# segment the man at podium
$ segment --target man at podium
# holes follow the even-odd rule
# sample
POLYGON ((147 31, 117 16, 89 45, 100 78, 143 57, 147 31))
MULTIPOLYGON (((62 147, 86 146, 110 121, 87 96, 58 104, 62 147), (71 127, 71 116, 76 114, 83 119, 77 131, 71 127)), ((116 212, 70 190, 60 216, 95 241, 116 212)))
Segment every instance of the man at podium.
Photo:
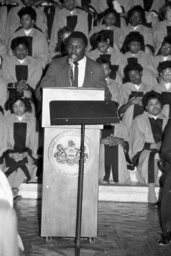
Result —
POLYGON ((87 38, 84 33, 76 31, 69 36, 67 43, 66 48, 68 55, 64 57, 58 58, 53 60, 48 69, 42 81, 40 86, 41 88, 50 87, 72 87, 97 88, 101 88, 105 90, 105 100, 111 100, 111 93, 110 93, 105 80, 105 75, 101 65, 90 59, 85 55, 87 48, 88 42, 87 38))

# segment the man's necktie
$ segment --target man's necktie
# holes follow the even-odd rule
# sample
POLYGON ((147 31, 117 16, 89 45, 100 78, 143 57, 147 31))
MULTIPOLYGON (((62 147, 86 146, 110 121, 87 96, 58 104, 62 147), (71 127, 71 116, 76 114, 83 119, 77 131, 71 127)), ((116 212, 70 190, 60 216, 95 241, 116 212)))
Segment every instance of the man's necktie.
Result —
POLYGON ((74 87, 78 87, 78 62, 74 62, 75 67, 74 70, 74 87))

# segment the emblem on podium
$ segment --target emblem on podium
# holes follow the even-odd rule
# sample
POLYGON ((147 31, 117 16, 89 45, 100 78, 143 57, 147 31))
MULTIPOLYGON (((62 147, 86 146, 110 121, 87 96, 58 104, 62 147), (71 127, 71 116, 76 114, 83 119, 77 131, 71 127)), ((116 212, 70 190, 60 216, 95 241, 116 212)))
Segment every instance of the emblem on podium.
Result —
MULTIPOLYGON (((79 163, 80 157, 80 133, 75 131, 71 131, 67 132, 64 132, 56 136, 51 142, 49 148, 49 158, 51 163, 55 169, 57 171, 61 174, 63 175, 70 176, 77 176, 78 174, 79 163)), ((89 140, 86 136, 85 138, 84 157, 84 163, 85 171, 88 169, 90 157, 90 144, 89 140)))

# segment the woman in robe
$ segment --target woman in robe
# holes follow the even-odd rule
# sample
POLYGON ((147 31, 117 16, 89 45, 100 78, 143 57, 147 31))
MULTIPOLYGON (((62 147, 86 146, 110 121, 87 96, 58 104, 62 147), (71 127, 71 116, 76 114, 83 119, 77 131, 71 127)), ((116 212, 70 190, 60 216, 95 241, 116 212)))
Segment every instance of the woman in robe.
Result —
POLYGON ((130 149, 129 154, 132 161, 137 168, 137 179, 139 183, 148 185, 148 202, 153 204, 157 202, 157 198, 155 192, 155 186, 158 181, 158 173, 159 169, 158 166, 158 162, 160 158, 160 151, 163 133, 165 127, 169 119, 162 113, 162 98, 160 94, 153 91, 150 91, 144 95, 143 100, 144 113, 140 115, 133 120, 132 126, 130 132, 130 149))

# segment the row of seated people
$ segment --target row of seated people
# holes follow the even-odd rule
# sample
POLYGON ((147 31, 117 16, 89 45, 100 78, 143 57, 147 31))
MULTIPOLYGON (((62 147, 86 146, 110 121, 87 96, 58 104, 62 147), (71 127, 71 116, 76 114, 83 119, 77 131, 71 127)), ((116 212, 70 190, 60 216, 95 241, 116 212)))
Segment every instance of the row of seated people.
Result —
MULTIPOLYGON (((142 115, 147 108, 147 104, 142 105, 142 99, 144 94, 152 90, 157 91, 162 99, 157 105, 161 105, 157 109, 158 113, 149 112, 150 115, 155 116, 163 115, 166 121, 170 116, 170 96, 171 74, 171 61, 165 61, 160 63, 158 67, 159 76, 158 83, 154 86, 149 83, 145 84, 142 79, 143 77, 143 67, 137 62, 128 63, 124 69, 126 80, 120 84, 115 81, 117 76, 110 78, 111 71, 109 59, 100 58, 97 60, 103 68, 108 87, 112 95, 112 99, 118 104, 118 112, 121 122, 111 127, 105 127, 102 137, 101 153, 104 156, 99 159, 106 160, 100 166, 106 174, 103 181, 109 183, 110 170, 111 166, 113 171, 113 166, 117 167, 115 172, 113 172, 113 182, 130 183, 130 175, 127 169, 127 161, 131 161, 136 166, 138 162, 136 157, 137 153, 142 153, 131 148, 133 135, 132 134, 133 121, 138 115, 142 115), (109 148, 104 150, 104 144, 108 144, 109 140, 109 148), (105 163, 109 162, 107 169, 105 163), (113 141, 110 142, 111 136, 113 141), (164 107, 160 107, 163 103, 164 107), (118 150, 115 146, 119 146, 118 150)), ((28 80, 29 66, 16 65, 15 61, 11 62, 3 68, 3 65, 7 62, 2 62, 1 84, 1 88, 4 95, 3 99, 8 101, 1 105, 4 112, 4 118, 2 115, 1 146, 2 165, 5 164, 4 169, 9 179, 11 185, 14 191, 25 179, 28 180, 35 177, 37 157, 38 141, 38 135, 35 116, 36 111, 33 100, 34 90, 28 80), (25 78, 19 79, 16 77, 24 76, 25 78), (29 113, 32 109, 33 114, 29 113), (9 80, 11 76, 13 80, 9 80), (7 74, 9 77, 7 80, 7 74)), ((13 60, 20 60, 33 59, 28 54, 28 45, 24 38, 19 37, 12 40, 12 47, 14 55, 13 60)), ((147 139, 144 134, 143 140, 144 144, 135 143, 136 146, 148 144, 148 151, 158 150, 161 142, 161 134, 158 133, 163 131, 160 126, 157 131, 157 139, 153 137, 155 133, 155 129, 151 128, 151 138, 150 135, 150 128, 148 126, 147 139), (150 144, 157 144, 157 146, 153 145, 150 144)), ((154 193, 154 184, 158 181, 153 172, 153 183, 147 179, 148 169, 145 167, 145 174, 140 172, 137 176, 139 182, 145 184, 151 184, 154 193)), ((155 168, 154 159, 155 155, 153 151, 153 155, 149 158, 153 165, 152 172, 155 168)), ((144 161, 149 163, 147 154, 144 161)), ((140 139, 139 134, 133 139, 140 139)), ((148 200, 155 201, 153 193, 153 198, 148 200)), ((37 65, 31 72, 35 72, 37 65)), ((152 99, 158 96, 152 95, 152 99)), ((164 128, 165 124, 160 121, 164 128)))
MULTIPOLYGON (((107 68, 106 73, 106 81, 110 89, 114 91, 112 100, 116 101, 119 105, 123 105, 126 101, 120 92, 123 84, 129 81, 127 69, 131 65, 139 67, 137 68, 142 74, 142 82, 146 85, 147 89, 157 88, 158 83, 160 79, 158 76, 158 70, 160 63, 171 60, 171 42, 170 37, 165 37, 158 55, 154 57, 146 54, 143 50, 144 48, 144 43, 143 38, 138 32, 132 32, 127 36, 123 46, 124 54, 115 49, 110 46, 108 37, 101 31, 96 38, 96 49, 87 53, 86 56, 102 64, 107 68)), ((38 87, 44 73, 42 61, 29 55, 29 44, 25 37, 16 37, 11 42, 11 55, 5 54, 2 59, 2 68, 0 72, 1 76, 1 89, 0 104, 3 105, 7 95, 6 84, 8 84, 8 88, 12 91, 16 86, 20 90, 28 87, 28 84, 34 98, 35 94, 35 90, 38 87)), ((67 55, 67 50, 65 46, 66 39, 62 48, 62 56, 67 55)), ((161 89, 163 90, 169 91, 170 87, 161 89)), ((64 30, 63 35, 68 34, 68 31, 64 30)))
MULTIPOLYGON (((100 24, 100 32, 97 30, 92 33, 92 47, 96 48, 86 54, 93 59, 98 61, 103 67, 107 69, 106 74, 106 79, 108 86, 111 91, 113 99, 118 102, 119 108, 119 115, 122 119, 122 123, 125 123, 129 138, 130 129, 133 119, 130 118, 130 110, 134 118, 134 105, 141 105, 142 94, 152 89, 161 88, 157 83, 161 81, 162 71, 161 69, 159 79, 157 67, 160 59, 156 65, 154 59, 159 57, 148 56, 145 52, 145 46, 153 46, 151 30, 143 25, 142 8, 138 7, 134 7, 128 14, 128 23, 126 33, 129 25, 141 31, 144 29, 150 33, 146 37, 152 41, 145 44, 145 38, 146 33, 142 34, 135 32, 130 33, 124 40, 122 53, 121 54, 119 44, 115 44, 115 39, 120 38, 115 36, 111 38, 110 33, 109 34, 101 30, 100 24), (131 88, 123 86, 123 82, 132 83, 137 86, 131 88), (132 96, 129 95, 131 90, 135 91, 134 99, 130 100, 132 96), (97 50, 99 54, 94 57, 93 52, 97 50), (112 50, 117 54, 112 57, 112 50), (139 13, 138 22, 135 17, 139 13), (135 78, 138 74, 140 78, 135 78), (137 63, 138 61, 142 66, 137 63), (132 72, 133 76, 131 81, 132 72)), ((2 81, 1 85, 3 94, 1 105, 4 106, 4 103, 9 96, 7 92, 14 97, 16 91, 22 95, 31 99, 32 109, 34 109, 33 99, 35 95, 35 89, 41 79, 43 71, 48 62, 50 62, 47 39, 39 29, 33 27, 36 19, 35 12, 31 9, 27 7, 25 8, 20 8, 19 15, 21 23, 23 27, 15 32, 9 40, 8 45, 11 49, 11 55, 3 54, 2 71, 1 75, 2 81), (39 37, 30 40, 28 36, 31 31, 42 33, 39 41, 39 37), (17 36, 24 37, 18 40, 17 36), (24 40, 28 42, 20 43, 24 40), (47 54, 43 54, 45 49, 47 54), (26 29, 29 33, 25 33, 26 29), (45 41, 45 44, 40 43, 45 41), (9 90, 7 91, 7 84, 9 90)), ((113 27, 116 31, 115 20, 115 13, 113 9, 108 9, 104 14, 104 24, 106 28, 113 27), (112 20, 108 18, 112 16, 112 20)), ((170 46, 169 37, 166 37, 160 50, 161 54, 161 61, 169 59, 170 51, 170 46)), ((170 88, 169 83, 166 78, 165 84, 160 92, 169 92, 170 88)), ((61 10, 67 9, 69 1, 64 1, 65 8, 61 10)), ((75 5, 75 1, 71 1, 71 10, 75 5)), ((58 47, 59 51, 59 56, 64 55, 58 47)), ((73 28, 68 28, 70 34, 73 28)), ((170 9, 168 4, 165 11, 170 9)), ((123 183, 126 180, 118 180, 123 183)), ((168 116, 168 109, 166 108, 167 114, 168 116)), ((122 23, 124 27, 124 19, 122 23)), ((167 31, 169 36, 169 28, 167 31)), ((49 48, 51 44, 50 39, 49 48)), ((169 63, 164 63, 168 65, 169 63)))
MULTIPOLYGON (((103 1, 99 5, 105 2, 107 9, 104 9, 103 13, 100 13, 96 22, 89 24, 89 13, 77 5, 80 5, 74 0, 66 0, 60 1, 61 5, 56 5, 53 20, 51 20, 52 15, 46 16, 44 9, 47 6, 38 6, 44 3, 41 2, 33 5, 33 0, 17 0, 17 6, 10 9, 8 7, 4 6, 0 8, 1 17, 0 34, 1 43, 0 52, 3 56, 4 53, 10 52, 10 45, 13 38, 20 36, 25 36, 29 43, 29 54, 36 58, 41 59, 44 68, 56 54, 56 46, 60 39, 59 34, 60 30, 66 27, 71 31, 82 31, 89 39, 89 50, 93 49, 95 44, 91 45, 92 37, 101 31, 105 31, 107 33, 110 40, 110 45, 120 51, 127 35, 133 31, 139 32, 144 38, 145 51, 157 54, 165 36, 170 35, 170 19, 171 5, 169 2, 161 8, 161 3, 157 5, 157 1, 152 1, 158 6, 157 11, 160 12, 159 19, 157 18, 148 25, 145 18, 145 10, 142 6, 142 1, 138 0, 139 5, 134 6, 137 1, 133 2, 127 12, 120 13, 117 8, 113 9, 115 1, 110 5, 107 1, 103 1)), ((96 7, 95 12, 98 13, 96 3, 91 5, 96 7)))

